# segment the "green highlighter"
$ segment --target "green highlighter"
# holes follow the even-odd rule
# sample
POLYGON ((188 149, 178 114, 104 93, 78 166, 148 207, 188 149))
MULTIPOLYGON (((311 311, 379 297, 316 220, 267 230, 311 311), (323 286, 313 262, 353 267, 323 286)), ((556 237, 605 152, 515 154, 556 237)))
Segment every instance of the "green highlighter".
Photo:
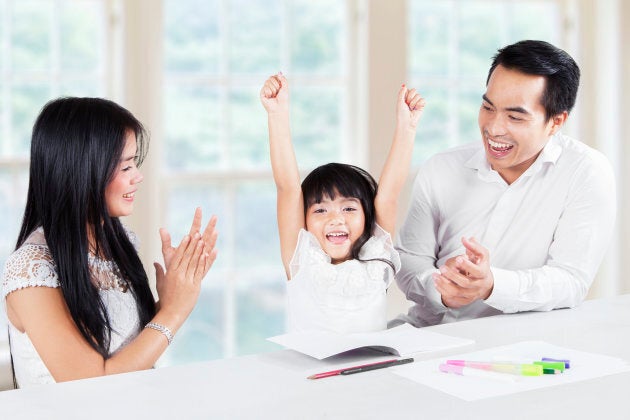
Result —
POLYGON ((536 361, 532 364, 542 366, 543 372, 545 374, 550 374, 563 373, 565 370, 565 362, 556 362, 540 361, 536 361))

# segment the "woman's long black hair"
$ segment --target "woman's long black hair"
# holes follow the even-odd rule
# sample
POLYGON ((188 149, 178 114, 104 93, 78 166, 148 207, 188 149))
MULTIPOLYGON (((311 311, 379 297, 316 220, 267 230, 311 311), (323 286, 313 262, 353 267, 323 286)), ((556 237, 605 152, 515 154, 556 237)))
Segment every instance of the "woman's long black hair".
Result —
MULTIPOLYGON (((356 240, 351 249, 350 258, 360 260, 359 253, 362 247, 373 234, 376 226, 376 212, 374 201, 378 186, 373 177, 366 171, 354 165, 338 163, 328 163, 313 170, 303 181, 301 185, 303 195, 305 216, 311 204, 320 203, 326 196, 333 201, 338 193, 342 196, 355 198, 359 200, 363 208, 365 219, 363 234, 356 240)), ((393 263, 387 260, 377 259, 389 264, 392 269, 394 269, 393 263)))
POLYGON ((140 165, 146 153, 147 135, 142 125, 130 112, 111 101, 98 98, 69 98, 55 99, 46 104, 35 122, 32 134, 28 196, 22 225, 16 247, 18 249, 35 229, 42 225, 46 241, 57 269, 61 290, 72 317, 83 337, 103 356, 107 358, 111 335, 111 327, 104 304, 99 295, 98 288, 92 279, 88 265, 88 229, 90 229, 96 246, 95 254, 115 263, 119 270, 119 275, 126 284, 136 300, 141 325, 146 324, 155 314, 156 309, 146 273, 135 249, 118 218, 109 216, 105 199, 105 189, 115 175, 129 132, 135 133, 138 150, 136 164, 140 165))

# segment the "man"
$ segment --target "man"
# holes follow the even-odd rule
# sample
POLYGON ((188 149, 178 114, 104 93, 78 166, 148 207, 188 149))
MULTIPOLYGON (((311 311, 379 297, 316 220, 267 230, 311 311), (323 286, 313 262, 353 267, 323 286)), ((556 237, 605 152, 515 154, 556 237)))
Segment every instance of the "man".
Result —
POLYGON ((415 181, 409 213, 395 244, 401 255, 402 268, 397 277, 398 286, 415 305, 398 319, 421 326, 518 311, 542 311, 576 306, 585 298, 610 241, 616 210, 615 184, 611 166, 602 154, 560 133, 575 102, 580 73, 577 63, 565 52, 543 41, 522 41, 498 50, 490 69, 478 119, 482 142, 458 147, 436 155, 421 168, 415 181))

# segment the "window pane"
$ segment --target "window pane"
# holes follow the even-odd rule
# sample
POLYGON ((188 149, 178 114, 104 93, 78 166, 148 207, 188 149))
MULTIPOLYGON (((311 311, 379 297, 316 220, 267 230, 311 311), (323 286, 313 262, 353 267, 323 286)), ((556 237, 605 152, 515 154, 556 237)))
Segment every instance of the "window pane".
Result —
POLYGON ((95 79, 94 77, 90 78, 77 77, 70 78, 64 77, 60 82, 58 90, 58 96, 90 96, 94 97, 103 95, 105 88, 104 84, 101 78, 95 79))
POLYGON ((257 266, 277 266, 281 264, 280 249, 277 226, 276 201, 276 189, 272 182, 267 180, 262 182, 244 182, 238 186, 234 205, 235 214, 234 218, 236 238, 239 238, 234 255, 236 268, 240 269, 257 266), (255 208, 255 215, 251 212, 255 208))
POLYGON ((166 136, 164 155, 169 169, 174 170, 216 169, 221 164, 220 133, 221 110, 219 106, 218 92, 216 88, 202 87, 194 85, 170 85, 166 87, 164 103, 166 136))
POLYGON ((508 13, 514 18, 510 26, 512 39, 543 39, 548 40, 553 43, 559 38, 558 27, 558 23, 560 19, 559 11, 554 1, 521 1, 510 4, 508 13))
MULTIPOLYGON (((160 363, 171 365, 221 358, 225 353, 224 342, 224 324, 224 290, 220 287, 204 287, 201 291, 197 304, 186 321, 178 331, 176 338, 161 358, 160 363)), ((209 275, 203 282, 212 281, 209 275)))
POLYGON ((316 166, 333 161, 337 161, 341 159, 342 146, 344 142, 342 135, 342 126, 340 118, 344 113, 345 106, 343 93, 340 88, 330 87, 316 87, 298 86, 291 89, 292 100, 291 118, 294 146, 299 167, 303 169, 316 166))
POLYGON ((491 59, 498 47, 502 46, 502 29, 501 25, 503 16, 497 2, 491 1, 487 2, 479 1, 472 2, 460 2, 458 18, 459 37, 458 56, 459 75, 474 75, 487 74, 491 59))
POLYGON ((219 72, 219 60, 221 52, 220 31, 219 19, 220 15, 219 0, 164 0, 164 13, 165 21, 164 25, 165 37, 164 51, 165 61, 165 70, 170 71, 203 72, 215 74, 219 72))
POLYGON ((94 47, 98 45, 103 45, 103 40, 99 38, 103 35, 102 30, 94 30, 100 27, 102 20, 99 2, 78 1, 64 2, 60 12, 60 67, 64 70, 97 71, 101 65, 102 56, 99 50, 94 47))
POLYGON ((333 0, 320 1, 304 0, 296 0, 293 4, 290 22, 293 26, 294 35, 292 39, 291 53, 292 57, 292 73, 326 74, 337 75, 341 74, 345 65, 343 61, 345 49, 344 35, 345 8, 340 6, 340 2, 333 0))
POLYGON ((23 0, 12 2, 12 18, 11 51, 12 67, 13 71, 23 70, 45 70, 50 68, 52 64, 50 49, 51 27, 51 18, 53 3, 49 1, 37 1, 23 0))
POLYGON ((237 354, 242 355, 277 350, 277 345, 266 340, 265 338, 285 333, 285 302, 286 278, 282 269, 272 272, 247 272, 238 278, 237 303, 237 316, 239 328, 237 330, 237 354))
POLYGON ((233 0, 229 2, 230 12, 229 18, 230 26, 230 71, 236 73, 273 74, 280 70, 281 60, 283 27, 282 2, 278 0, 233 0))
POLYGON ((44 82, 40 82, 26 83, 13 85, 12 87, 12 95, 10 96, 12 136, 12 149, 10 153, 10 157, 28 157, 30 150, 30 139, 33 124, 42 107, 50 98, 50 88, 48 84, 44 82))
MULTIPOLYGON (((418 128, 413 152, 414 156, 414 161, 422 161, 444 148, 444 145, 449 144, 450 133, 449 126, 449 102, 448 89, 444 86, 431 86, 427 85, 419 90, 427 102, 418 128)), ((419 82, 414 86, 422 86, 419 82)))
POLYGON ((409 62, 410 72, 415 75, 447 75, 449 70, 449 42, 451 38, 450 25, 450 19, 451 7, 448 2, 438 2, 416 1, 408 1, 410 10, 409 21, 410 28, 409 35, 409 62))
POLYGON ((230 91, 230 139, 229 144, 231 161, 230 168, 269 167, 269 152, 267 132, 267 121, 266 114, 260 102, 258 87, 251 86, 244 89, 237 88, 230 91))
POLYGON ((458 111, 458 137, 466 143, 480 140, 480 134, 478 126, 478 112, 481 105, 481 98, 485 90, 485 83, 480 82, 474 86, 466 87, 462 87, 458 93, 457 101, 458 111))
POLYGON ((3 217, 0 217, 0 254, 0 267, 4 267, 4 262, 6 258, 14 249, 18 234, 22 218, 26 198, 24 193, 28 188, 28 170, 26 167, 22 169, 18 168, 17 169, 0 167, 0 213, 3 217))

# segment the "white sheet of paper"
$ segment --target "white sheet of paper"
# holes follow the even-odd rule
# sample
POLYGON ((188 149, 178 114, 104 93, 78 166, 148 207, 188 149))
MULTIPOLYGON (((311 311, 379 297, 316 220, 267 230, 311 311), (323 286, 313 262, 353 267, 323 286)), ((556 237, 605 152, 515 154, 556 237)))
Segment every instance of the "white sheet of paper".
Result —
POLYGON ((404 324, 397 327, 382 331, 368 333, 346 334, 337 334, 329 332, 315 331, 286 334, 268 338, 268 340, 318 359, 323 359, 344 352, 364 347, 380 348, 387 352, 401 356, 406 356, 415 353, 434 351, 472 344, 475 341, 432 332, 416 328, 408 324, 404 324))
POLYGON ((627 361, 617 358, 560 347, 541 341, 527 341, 505 346, 492 348, 480 351, 450 356, 445 358, 435 359, 396 367, 393 373, 468 401, 476 400, 580 381, 622 372, 630 371, 630 366, 627 361), (570 360, 571 368, 560 374, 529 377, 523 376, 516 376, 514 382, 508 382, 471 376, 462 376, 450 373, 439 372, 439 365, 449 359, 461 359, 473 361, 515 361, 519 362, 539 360, 545 357, 570 360))

